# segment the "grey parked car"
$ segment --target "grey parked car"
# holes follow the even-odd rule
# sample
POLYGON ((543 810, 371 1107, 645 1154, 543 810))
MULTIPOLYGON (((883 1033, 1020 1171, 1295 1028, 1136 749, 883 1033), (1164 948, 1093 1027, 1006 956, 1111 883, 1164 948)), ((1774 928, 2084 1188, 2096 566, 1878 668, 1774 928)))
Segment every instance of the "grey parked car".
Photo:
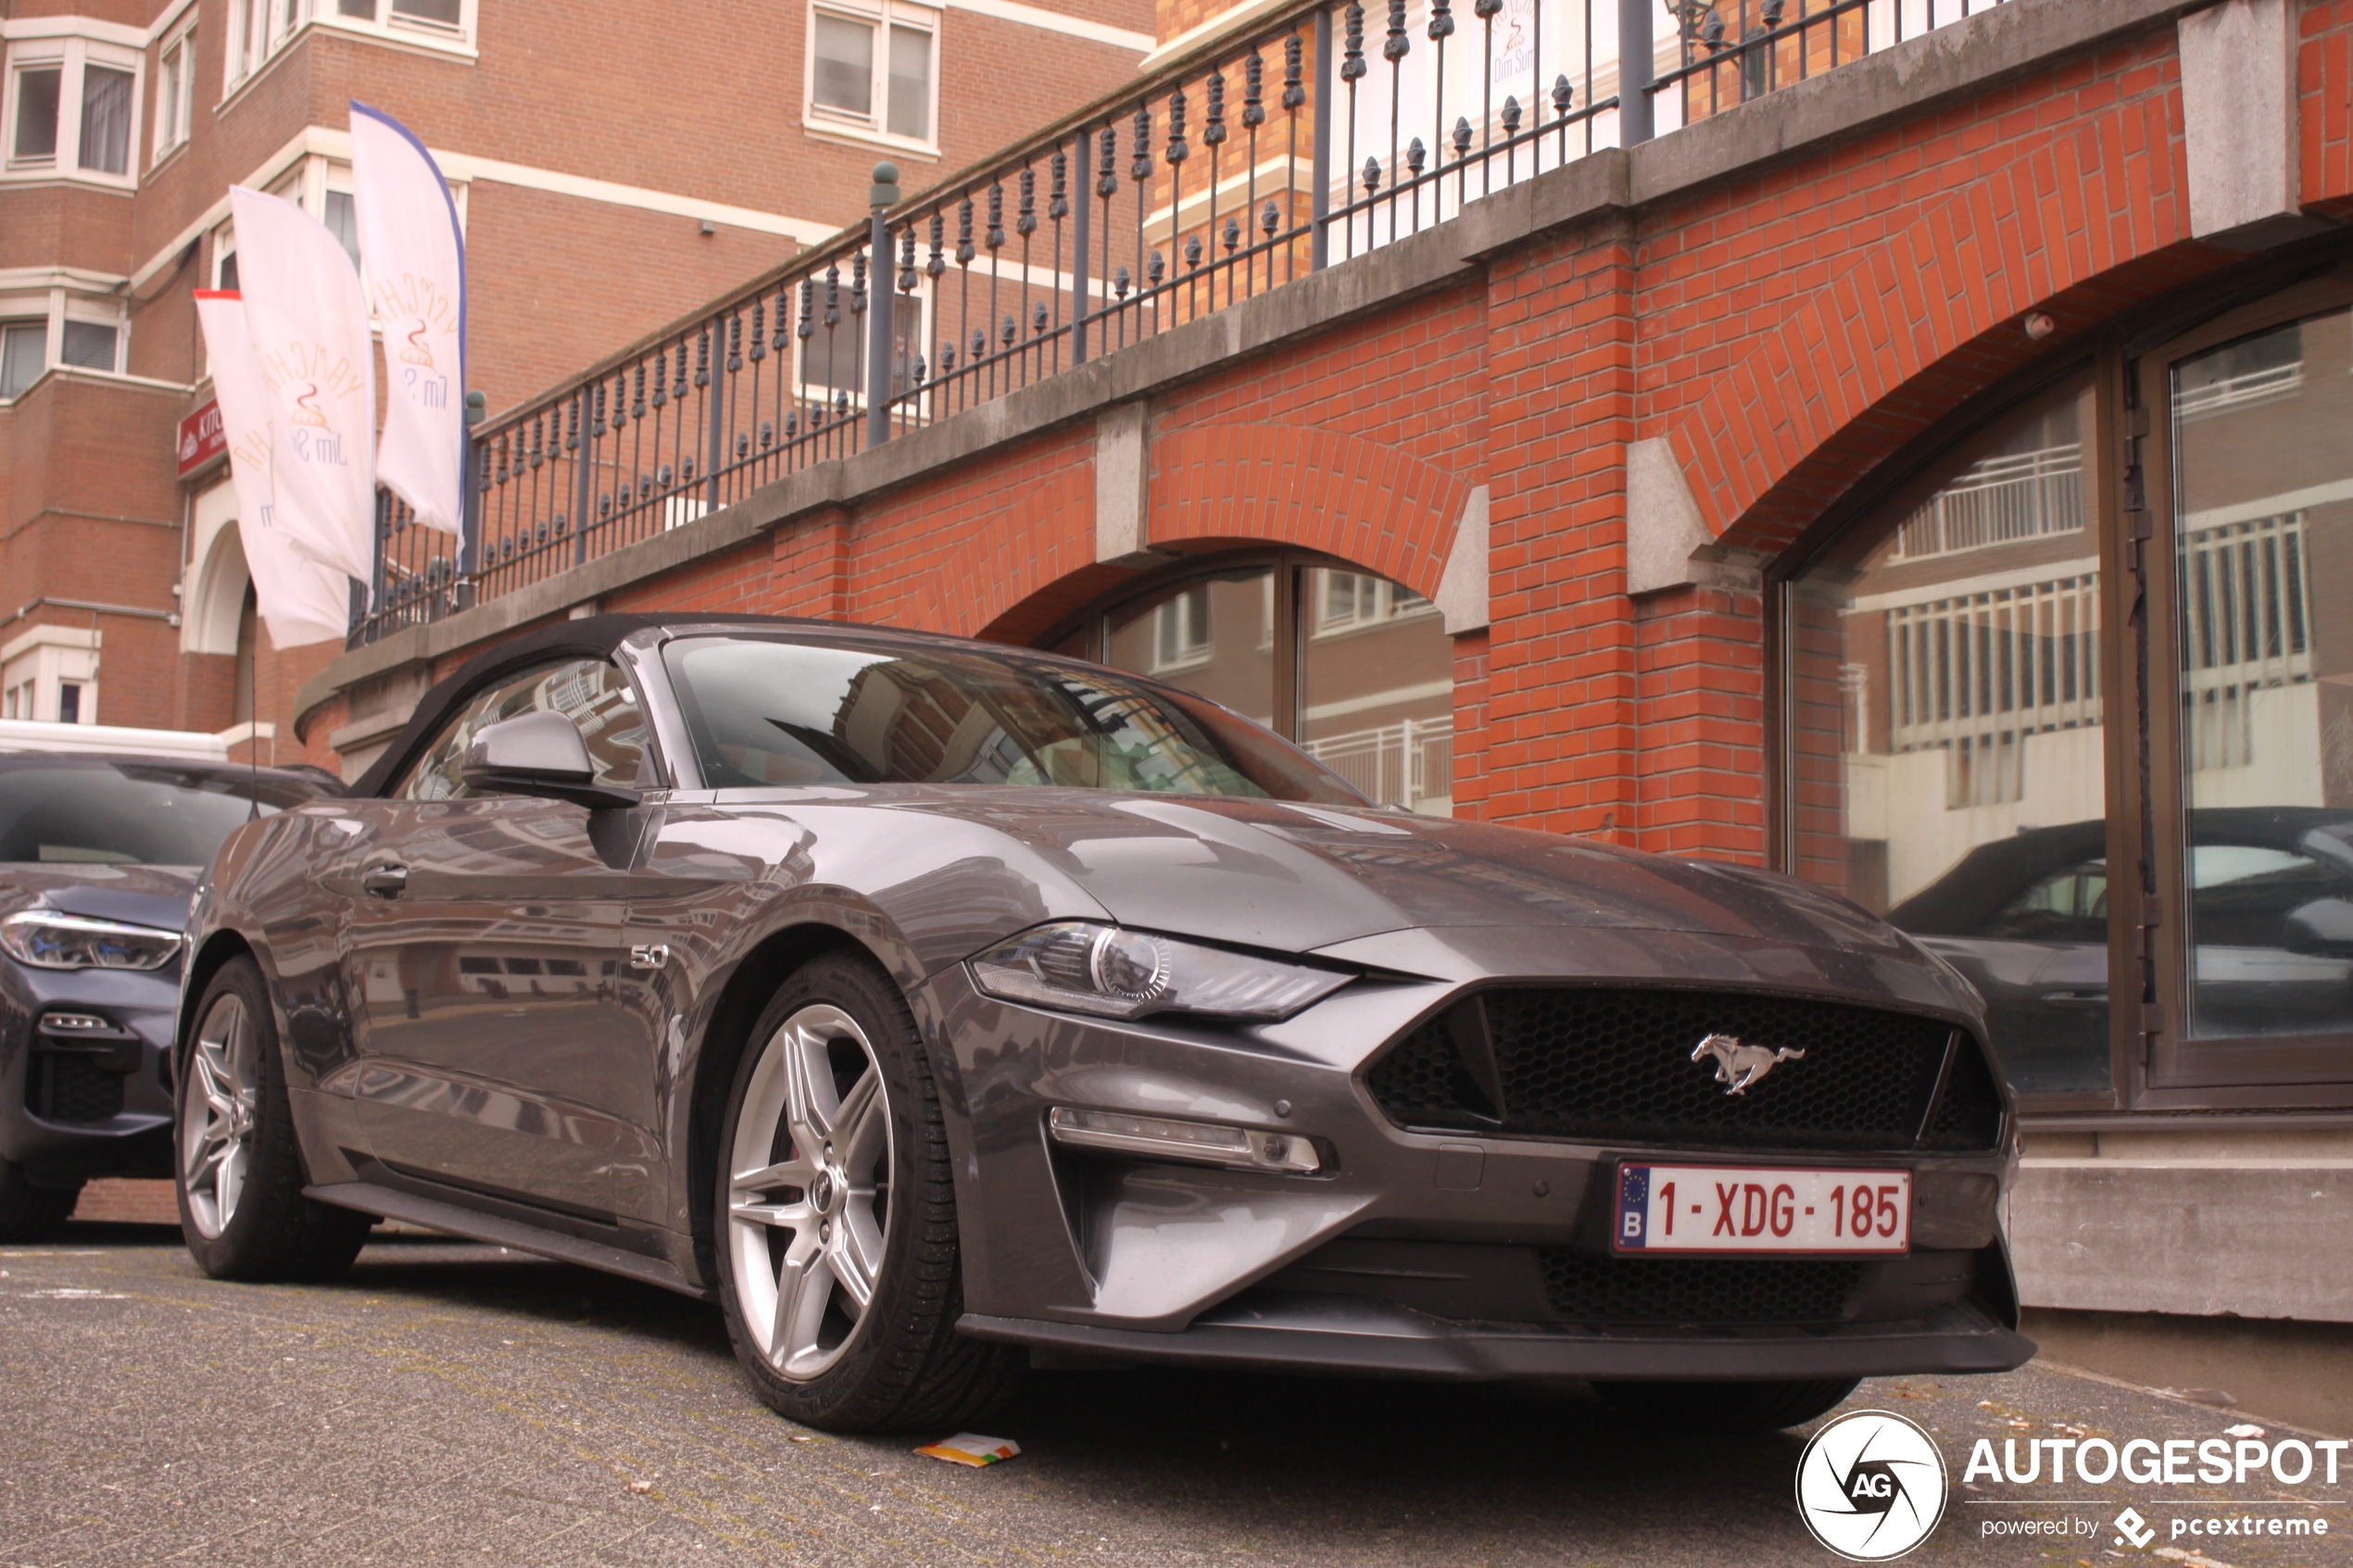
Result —
POLYGON ((774 620, 604 616, 558 624, 499 646, 438 685, 348 798, 315 800, 233 834, 195 906, 181 1018, 179 1159, 188 1244, 208 1272, 244 1278, 332 1275, 382 1215, 582 1263, 719 1302, 755 1391, 790 1417, 836 1428, 944 1427, 978 1417, 1030 1362, 1147 1361, 1475 1379, 1584 1377, 1616 1399, 1768 1425, 1809 1419, 1869 1374, 2002 1371, 2028 1358, 1996 1212, 2016 1142, 1972 990, 1909 938, 1847 902, 1773 874, 1379 809, 1273 734, 1184 692, 1082 662, 957 639, 774 620))
POLYGON ((321 781, 288 771, 132 756, 45 753, 0 757, 0 1242, 37 1239, 68 1218, 86 1180, 106 1176, 159 1177, 170 1174, 169 1059, 177 997, 182 926, 203 866, 233 827, 322 794, 321 781))

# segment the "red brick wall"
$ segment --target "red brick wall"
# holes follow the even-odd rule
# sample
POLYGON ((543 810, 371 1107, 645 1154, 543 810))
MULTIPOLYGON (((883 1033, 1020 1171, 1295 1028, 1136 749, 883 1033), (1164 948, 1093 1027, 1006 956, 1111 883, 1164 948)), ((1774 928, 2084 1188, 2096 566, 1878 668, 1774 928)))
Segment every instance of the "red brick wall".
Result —
MULTIPOLYGON (((1604 217, 1485 256, 1462 280, 1205 374, 1152 402, 1151 534, 1156 544, 1282 543, 1323 551, 1431 593, 1471 486, 1489 486, 1491 630, 1457 642, 1457 812, 1690 853, 1758 859, 1767 852, 1764 608, 1755 586, 1684 587, 1630 599, 1626 591, 1624 453, 1629 442, 1667 437, 1709 524, 1728 545, 1769 555, 1882 462, 2004 376, 2242 258, 2189 238, 2175 34, 2169 25, 1816 152, 1789 157, 1628 217, 1604 217), (2039 343, 2021 329, 2030 308, 2054 316, 2058 335, 2039 343)), ((1130 577, 1092 563, 1093 423, 1082 420, 922 477, 886 496, 637 586, 610 607, 768 608, 1030 640, 1130 577)), ((2307 202, 2330 208, 2353 195, 2353 0, 2321 0, 2302 12, 2301 132, 2307 202)))

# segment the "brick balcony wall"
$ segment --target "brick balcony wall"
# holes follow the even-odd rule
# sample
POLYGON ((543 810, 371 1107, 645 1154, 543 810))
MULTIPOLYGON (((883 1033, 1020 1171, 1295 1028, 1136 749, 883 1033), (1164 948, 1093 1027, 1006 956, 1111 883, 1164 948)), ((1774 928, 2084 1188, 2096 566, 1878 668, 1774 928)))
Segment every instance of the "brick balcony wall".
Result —
MULTIPOLYGON (((1093 558, 1093 417, 1110 401, 1149 401, 1154 545, 1291 544, 1434 593, 1472 486, 1489 487, 1491 629, 1458 645, 1456 813, 1688 853, 1761 860, 1766 847, 1766 662, 1757 564, 1847 499, 1856 483, 2010 375, 2081 350, 2086 335, 2247 258, 2191 237, 2174 5, 2014 0, 2010 6, 1627 153, 1604 153, 1474 206, 1454 222, 1015 395, 996 408, 774 486, 749 502, 460 617, 342 659, 305 697, 308 752, 323 765, 351 688, 422 659, 435 674, 519 626, 591 598, 609 609, 765 609, 1028 641, 1130 577, 1093 558), (1628 594, 1626 448, 1663 436, 1727 562, 1680 588, 1628 594), (2052 314, 2059 331, 2039 343, 2020 327, 2028 309, 2052 314)), ((2353 5, 2329 0, 2300 8, 2300 145, 2308 211, 2341 213, 2353 191, 2353 5)))

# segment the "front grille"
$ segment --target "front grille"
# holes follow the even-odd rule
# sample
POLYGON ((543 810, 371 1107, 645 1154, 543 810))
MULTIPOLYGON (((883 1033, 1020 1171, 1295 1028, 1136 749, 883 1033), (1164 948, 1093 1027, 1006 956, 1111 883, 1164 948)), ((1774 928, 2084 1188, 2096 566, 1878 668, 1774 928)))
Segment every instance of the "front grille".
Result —
POLYGON ((1410 1032, 1366 1071, 1366 1086, 1388 1113, 1403 1125, 1599 1141, 1887 1151, 1913 1148, 1926 1129, 1931 1148, 1993 1148, 1999 1131, 2000 1098, 1979 1048, 1964 1035, 1946 1093, 1929 1115, 1953 1028, 1942 1021, 1843 1004, 1746 994, 1614 988, 1550 987, 1489 991, 1410 1032), (1693 1047, 1717 1033, 1770 1050, 1799 1051, 1737 1096, 1726 1093, 1711 1060, 1692 1061, 1693 1047))
POLYGON ((125 1077, 84 1059, 69 1055, 40 1053, 33 1056, 27 1080, 27 1108, 34 1116, 55 1123, 102 1123, 119 1114, 123 1107, 125 1077))
POLYGON ((1704 1324, 1743 1323, 1822 1323, 1841 1322, 1861 1282, 1863 1264, 1844 1261, 1718 1259, 1638 1260, 1580 1255, 1564 1248, 1540 1249, 1546 1296, 1553 1311, 1564 1319, 1582 1323, 1704 1324))

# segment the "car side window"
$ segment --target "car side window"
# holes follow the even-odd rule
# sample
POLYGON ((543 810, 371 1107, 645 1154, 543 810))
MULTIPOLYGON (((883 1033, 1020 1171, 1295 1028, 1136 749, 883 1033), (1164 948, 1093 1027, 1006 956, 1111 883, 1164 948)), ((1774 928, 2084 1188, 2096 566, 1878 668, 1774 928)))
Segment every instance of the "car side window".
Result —
POLYGON ((392 792, 396 799, 438 800, 470 797, 461 775, 464 753, 477 734, 491 724, 535 710, 562 711, 581 730, 593 763, 597 783, 628 785, 645 783, 645 729, 638 705, 616 666, 604 659, 573 659, 543 664, 498 682, 477 694, 443 728, 392 792))
POLYGON ((1999 939, 2032 941, 2103 942, 2106 938, 2108 905, 2106 860, 2097 859, 2054 872, 2037 880, 1989 922, 1985 935, 1999 939))

